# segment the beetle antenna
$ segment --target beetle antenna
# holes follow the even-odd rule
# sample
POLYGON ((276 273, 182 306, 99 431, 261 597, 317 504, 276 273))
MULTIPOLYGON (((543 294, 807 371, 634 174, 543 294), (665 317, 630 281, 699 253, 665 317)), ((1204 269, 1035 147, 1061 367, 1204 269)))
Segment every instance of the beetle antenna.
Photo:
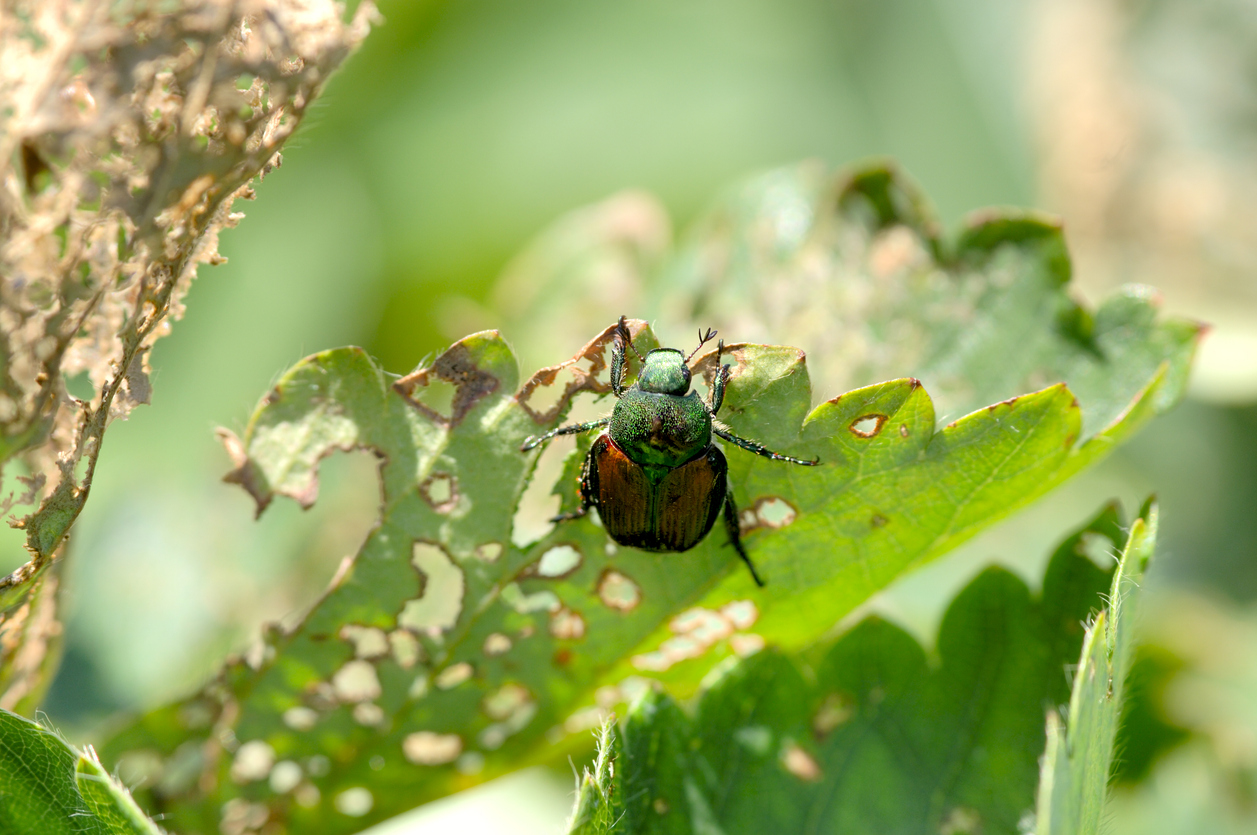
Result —
POLYGON ((633 353, 637 356, 640 362, 644 363, 645 359, 636 347, 633 342, 631 334, 627 326, 627 320, 626 316, 622 315, 619 320, 616 331, 616 337, 620 340, 622 344, 632 349, 633 353))
POLYGON ((700 328, 699 333, 699 344, 686 359, 687 366, 690 361, 706 343, 712 340, 717 334, 716 330, 708 328, 705 333, 700 328))

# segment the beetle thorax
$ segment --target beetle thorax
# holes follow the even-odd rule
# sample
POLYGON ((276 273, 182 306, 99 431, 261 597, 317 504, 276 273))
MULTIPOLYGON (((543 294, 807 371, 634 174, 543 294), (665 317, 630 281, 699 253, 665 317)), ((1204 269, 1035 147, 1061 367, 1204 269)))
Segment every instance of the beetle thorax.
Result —
POLYGON ((651 350, 645 358, 644 366, 634 386, 644 392, 682 397, 690 392, 691 374, 683 354, 675 349, 664 348, 651 350))
POLYGON ((695 392, 682 396, 643 391, 635 385, 616 402, 608 431, 612 440, 635 462, 650 470, 658 468, 665 470, 679 466, 707 449, 711 443, 711 417, 706 406, 695 392))

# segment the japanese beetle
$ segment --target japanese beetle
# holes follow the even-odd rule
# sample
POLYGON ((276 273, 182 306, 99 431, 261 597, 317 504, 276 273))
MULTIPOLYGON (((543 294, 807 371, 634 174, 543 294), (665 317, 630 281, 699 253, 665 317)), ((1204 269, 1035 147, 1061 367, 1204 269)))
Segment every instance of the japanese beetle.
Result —
POLYGON ((712 434, 745 450, 775 460, 810 466, 819 463, 775 453, 755 442, 737 436, 712 421, 721 406, 731 366, 720 364, 724 340, 717 343, 717 369, 707 404, 691 388, 690 359, 717 334, 713 329, 699 335, 699 346, 687 357, 678 349, 658 348, 643 356, 635 349, 623 315, 615 331, 610 374, 611 386, 617 400, 611 416, 590 422, 565 426, 525 439, 520 451, 529 451, 555 436, 574 434, 607 427, 593 442, 584 463, 580 483, 581 505, 576 511, 555 517, 554 522, 583 517, 591 507, 597 508, 607 534, 620 545, 656 552, 685 552, 699 543, 710 531, 722 510, 728 538, 759 587, 764 585, 741 542, 736 504, 729 488, 725 455, 713 442, 712 434), (625 388, 622 379, 627 349, 631 348, 643 364, 635 383, 625 388))

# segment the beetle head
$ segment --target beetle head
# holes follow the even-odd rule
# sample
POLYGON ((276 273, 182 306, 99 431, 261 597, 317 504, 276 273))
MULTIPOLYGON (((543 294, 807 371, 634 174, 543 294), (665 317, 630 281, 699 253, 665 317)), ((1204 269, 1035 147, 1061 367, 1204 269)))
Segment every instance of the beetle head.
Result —
POLYGON ((691 373, 685 361, 684 355, 676 349, 662 348, 651 350, 646 356, 644 366, 638 377, 637 386, 641 391, 678 396, 683 396, 689 392, 691 383, 691 373))

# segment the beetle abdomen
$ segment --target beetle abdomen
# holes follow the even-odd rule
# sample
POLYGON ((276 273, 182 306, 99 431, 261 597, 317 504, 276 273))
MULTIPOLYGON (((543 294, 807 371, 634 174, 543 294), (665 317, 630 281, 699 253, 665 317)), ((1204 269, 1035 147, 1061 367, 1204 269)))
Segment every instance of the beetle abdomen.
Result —
POLYGON ((727 467, 723 454, 713 444, 703 453, 678 467, 669 470, 658 484, 652 484, 644 468, 630 459, 618 445, 605 434, 596 439, 590 453, 590 487, 606 532, 618 544, 650 551, 680 552, 691 549, 707 535, 720 512, 727 490, 727 467))

